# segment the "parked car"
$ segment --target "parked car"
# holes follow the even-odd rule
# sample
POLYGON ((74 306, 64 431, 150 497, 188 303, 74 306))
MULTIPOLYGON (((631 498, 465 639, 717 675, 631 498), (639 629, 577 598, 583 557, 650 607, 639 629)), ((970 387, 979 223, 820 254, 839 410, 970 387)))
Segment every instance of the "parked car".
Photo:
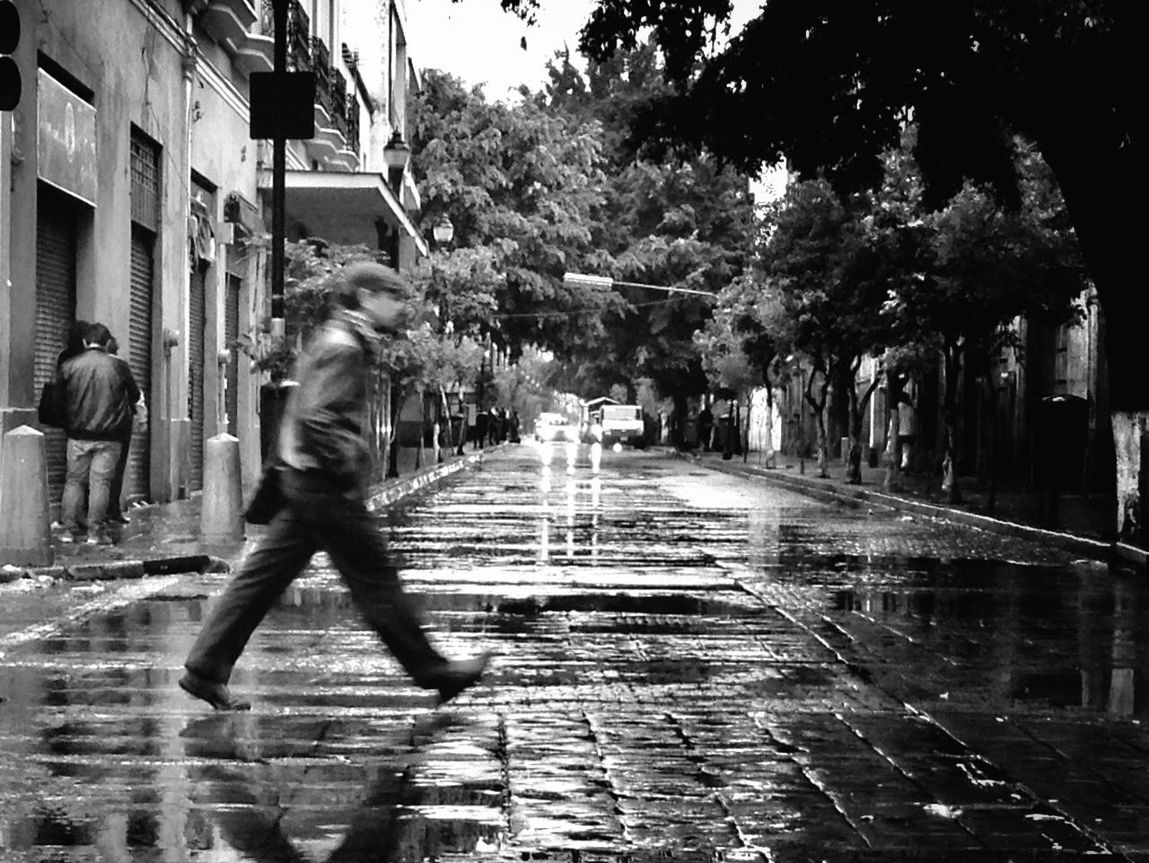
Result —
POLYGON ((644 422, 641 408, 637 405, 603 404, 599 410, 599 422, 601 426, 601 440, 604 446, 611 446, 616 443, 642 447, 644 443, 644 422))
POLYGON ((562 414, 550 412, 541 413, 535 423, 535 436, 538 441, 577 441, 577 428, 562 414))

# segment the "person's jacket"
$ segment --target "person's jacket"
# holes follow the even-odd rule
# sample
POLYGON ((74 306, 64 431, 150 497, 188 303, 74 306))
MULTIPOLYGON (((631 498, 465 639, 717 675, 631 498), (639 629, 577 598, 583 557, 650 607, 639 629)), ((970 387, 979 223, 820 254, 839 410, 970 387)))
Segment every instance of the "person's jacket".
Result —
POLYGON ((65 361, 58 371, 58 397, 61 401, 66 432, 70 438, 85 440, 121 440, 126 426, 130 428, 133 407, 140 398, 140 392, 127 363, 111 356, 100 348, 91 348, 65 361))
POLYGON ((297 363, 295 376, 298 384, 288 397, 279 434, 278 451, 282 462, 299 471, 320 472, 332 487, 344 492, 365 493, 369 478, 371 456, 368 441, 367 374, 377 338, 364 319, 352 312, 339 311, 319 329, 307 345, 297 363))

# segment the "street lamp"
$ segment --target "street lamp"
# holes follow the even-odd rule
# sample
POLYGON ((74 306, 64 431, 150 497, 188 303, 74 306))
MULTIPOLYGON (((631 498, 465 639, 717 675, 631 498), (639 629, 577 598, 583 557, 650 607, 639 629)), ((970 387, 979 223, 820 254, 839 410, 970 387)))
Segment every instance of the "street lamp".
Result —
POLYGON ((384 160, 388 168, 388 181, 396 196, 400 196, 403 173, 408 165, 411 153, 410 148, 403 138, 401 132, 396 128, 383 151, 384 160))
POLYGON ((565 272, 563 279, 564 284, 573 287, 601 290, 609 290, 615 287, 627 287, 642 288, 667 292, 701 296, 716 301, 716 295, 709 292, 683 288, 622 281, 608 277, 577 273, 565 272))
POLYGON ((452 241, 454 234, 454 225, 445 213, 434 225, 432 231, 436 243, 441 245, 448 244, 452 241))

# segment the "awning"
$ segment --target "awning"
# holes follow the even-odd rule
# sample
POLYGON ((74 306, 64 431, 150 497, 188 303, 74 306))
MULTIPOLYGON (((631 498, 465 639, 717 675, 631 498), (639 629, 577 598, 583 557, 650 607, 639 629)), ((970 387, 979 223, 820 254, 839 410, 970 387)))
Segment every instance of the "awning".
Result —
MULTIPOLYGON (((397 228, 414 242, 419 255, 425 257, 429 255, 429 248, 382 175, 377 173, 324 172, 296 170, 286 170, 285 176, 286 217, 305 226, 308 234, 341 244, 361 243, 373 248, 378 246, 379 235, 375 225, 381 219, 391 228, 397 228)), ((268 171, 261 176, 261 185, 270 190, 272 172, 268 171)))

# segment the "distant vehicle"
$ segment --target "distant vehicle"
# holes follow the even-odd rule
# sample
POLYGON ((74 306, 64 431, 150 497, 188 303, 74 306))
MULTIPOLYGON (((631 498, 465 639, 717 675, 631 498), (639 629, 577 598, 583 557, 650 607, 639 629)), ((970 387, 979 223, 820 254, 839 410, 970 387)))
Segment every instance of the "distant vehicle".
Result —
POLYGON ((603 403, 596 411, 597 425, 601 427, 601 443, 605 446, 612 446, 616 443, 641 447, 644 443, 644 423, 641 406, 635 405, 613 404, 603 403))
POLYGON ((537 441, 577 441, 577 428, 562 414, 550 412, 543 412, 536 420, 534 433, 537 441))

